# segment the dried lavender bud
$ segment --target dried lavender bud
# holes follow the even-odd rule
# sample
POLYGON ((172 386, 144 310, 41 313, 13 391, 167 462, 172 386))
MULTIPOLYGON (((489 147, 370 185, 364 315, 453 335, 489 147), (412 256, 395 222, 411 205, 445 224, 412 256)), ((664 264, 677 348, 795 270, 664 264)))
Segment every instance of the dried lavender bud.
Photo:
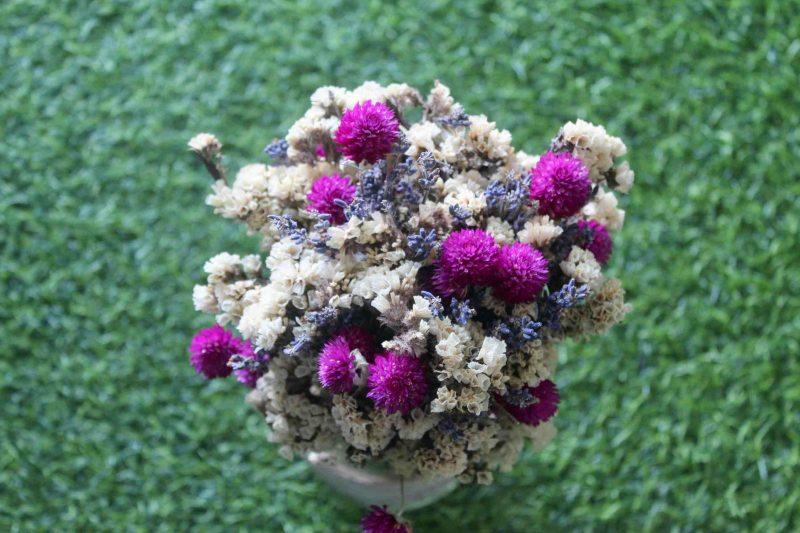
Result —
POLYGON ((275 140, 266 146, 263 151, 269 156, 273 165, 284 165, 288 164, 288 158, 287 154, 289 146, 288 142, 284 139, 278 139, 280 140, 275 140))
POLYGON ((290 237, 292 241, 299 245, 303 245, 307 238, 307 233, 305 229, 301 228, 297 222, 289 216, 273 215, 269 215, 268 217, 281 235, 290 237))
POLYGON ((417 234, 409 235, 407 239, 408 245, 412 252, 412 259, 419 261, 424 261, 430 254, 437 243, 436 231, 433 229, 428 230, 421 228, 417 234))
POLYGON ((444 318, 444 309, 441 298, 427 291, 421 291, 420 293, 422 297, 428 300, 431 311, 434 317, 441 319, 444 318))
POLYGON ((468 300, 460 301, 453 297, 450 304, 450 313, 455 322, 461 325, 465 325, 475 313, 475 310, 470 307, 470 301, 468 300))

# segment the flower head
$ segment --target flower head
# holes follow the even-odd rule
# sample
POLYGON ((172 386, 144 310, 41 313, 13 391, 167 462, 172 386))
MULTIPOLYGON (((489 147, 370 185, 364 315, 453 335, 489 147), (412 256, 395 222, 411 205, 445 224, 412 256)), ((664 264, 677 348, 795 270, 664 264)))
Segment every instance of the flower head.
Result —
POLYGON ((492 236, 480 229, 465 229, 451 233, 443 242, 433 283, 437 290, 446 296, 461 295, 469 285, 488 285, 493 278, 499 254, 499 249, 492 236))
POLYGON ((232 370, 228 365, 230 357, 236 354, 253 353, 250 343, 236 337, 230 332, 216 323, 214 326, 198 331, 192 339, 189 347, 190 361, 197 372, 209 379, 229 376, 232 370))
POLYGON ((372 164, 381 159, 391 151, 392 145, 399 136, 399 124, 391 108, 380 102, 375 102, 368 100, 346 111, 341 118, 340 124, 335 134, 335 141, 347 157, 358 163, 365 161, 372 164))
POLYGON ((374 401, 375 405, 389 413, 400 412, 404 414, 418 406, 424 401, 428 386, 423 363, 416 357, 411 354, 406 353, 386 352, 377 356, 374 361, 369 367, 368 392, 367 396, 374 401))
POLYGON ((582 230, 587 229, 591 231, 592 235, 591 241, 583 248, 590 250, 600 264, 606 264, 611 256, 613 245, 611 238, 605 226, 599 222, 594 220, 582 220, 578 222, 578 227, 582 230))
POLYGON ((493 287, 495 296, 509 303, 516 303, 531 302, 537 298, 548 279, 548 262, 540 251, 529 244, 517 242, 510 245, 503 246, 500 251, 497 264, 497 274, 493 287))
POLYGON ((409 525, 398 520, 393 514, 388 511, 386 506, 376 506, 374 505, 370 507, 370 512, 362 518, 360 523, 363 533, 411 533, 411 529, 409 525))
POLYGON ((532 403, 523 402, 525 403, 515 405, 497 394, 495 398, 516 420, 527 425, 536 426, 551 419, 557 413, 557 405, 559 401, 559 394, 555 384, 549 380, 543 380, 535 387, 526 387, 523 391, 532 397, 532 403))
POLYGON ((350 391, 353 387, 355 375, 355 358, 344 336, 336 336, 326 343, 320 353, 318 364, 318 377, 324 388, 334 393, 342 393, 350 391))
POLYGON ((548 215, 553 218, 560 218, 575 215, 587 202, 591 188, 591 182, 589 178, 589 171, 580 159, 569 153, 559 153, 547 152, 539 160, 531 172, 531 198, 539 202, 539 213, 548 215))
POLYGON ((357 326, 348 326, 337 332, 337 336, 341 336, 345 338, 350 350, 358 349, 368 362, 372 362, 375 354, 375 339, 369 332, 362 328, 357 326))
POLYGON ((356 191, 356 186, 350 184, 348 179, 337 174, 329 176, 323 176, 314 182, 307 196, 310 211, 327 214, 331 216, 331 221, 335 224, 343 224, 346 220, 343 205, 337 205, 336 200, 340 200, 348 204, 353 201, 356 191))

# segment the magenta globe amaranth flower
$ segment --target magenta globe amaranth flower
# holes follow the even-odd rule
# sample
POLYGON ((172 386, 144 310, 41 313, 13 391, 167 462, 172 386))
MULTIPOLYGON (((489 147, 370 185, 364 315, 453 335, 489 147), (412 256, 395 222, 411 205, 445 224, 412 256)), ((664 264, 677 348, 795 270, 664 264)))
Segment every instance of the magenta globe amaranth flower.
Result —
POLYGON ((374 361, 369 367, 368 390, 367 397, 373 400, 374 404, 388 413, 400 412, 404 414, 423 403, 428 388, 424 365, 420 359, 408 353, 387 352, 376 356, 374 361))
POLYGON ((336 336, 343 336, 351 350, 357 349, 369 363, 373 361, 376 349, 375 340, 373 336, 366 330, 358 326, 347 326, 336 333, 336 336))
POLYGON ((439 293, 445 296, 461 295, 469 285, 488 285, 493 279, 499 254, 499 248, 492 236, 480 229, 465 229, 451 233, 442 244, 441 252, 433 279, 433 283, 439 293))
POLYGON ((530 188, 531 198, 539 202, 539 213, 555 218, 567 217, 576 214, 587 202, 591 189, 591 182, 589 178, 589 171, 580 159, 569 153, 559 153, 547 152, 539 160, 531 172, 531 184, 530 188))
POLYGON ((324 388, 334 393, 344 393, 353 389, 355 376, 355 358, 347 341, 344 336, 336 336, 326 343, 320 353, 318 364, 318 378, 324 388))
POLYGON ((391 151, 392 145, 399 136, 399 124, 392 109, 383 103, 367 100, 346 111, 341 118, 340 124, 335 134, 335 140, 344 155, 358 163, 365 161, 372 164, 383 158, 391 151))
POLYGON ((378 506, 374 505, 370 507, 370 512, 362 518, 360 523, 363 533, 411 533, 411 529, 409 525, 398 520, 393 514, 389 512, 386 506, 378 506))
POLYGON ((524 389, 529 395, 532 401, 529 403, 521 405, 516 405, 509 402, 504 398, 495 394, 495 398, 503 407, 510 414, 518 421, 527 425, 536 426, 551 419, 556 413, 559 400, 559 394, 556 386, 551 380, 543 380, 535 387, 527 387, 524 389))
POLYGON ((236 354, 253 354, 253 349, 249 342, 240 339, 216 323, 214 326, 198 331, 192 339, 189 347, 190 361, 197 372, 204 375, 208 379, 226 377, 231 374, 232 370, 228 365, 229 358, 236 354))
POLYGON ((541 252, 529 244, 516 242, 502 247, 499 253, 495 281, 493 285, 494 295, 510 304, 532 302, 537 298, 548 279, 548 261, 541 252))
POLYGON ((349 204, 353 199, 356 192, 356 186, 351 184, 348 178, 336 174, 329 176, 323 176, 316 180, 307 196, 309 206, 309 210, 330 215, 332 224, 343 224, 346 220, 344 209, 341 205, 337 205, 337 199, 349 204))
POLYGON ((592 220, 579 220, 578 227, 583 230, 586 229, 590 230, 592 236, 590 242, 583 247, 591 252, 600 264, 606 264, 611 256, 613 245, 611 238, 605 226, 599 222, 592 220))

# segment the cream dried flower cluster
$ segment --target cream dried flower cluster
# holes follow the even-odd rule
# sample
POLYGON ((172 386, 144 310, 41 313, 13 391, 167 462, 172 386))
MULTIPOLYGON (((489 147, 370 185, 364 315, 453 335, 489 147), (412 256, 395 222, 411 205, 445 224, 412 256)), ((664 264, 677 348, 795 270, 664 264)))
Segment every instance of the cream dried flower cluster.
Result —
POLYGON ((539 447, 552 440, 559 393, 554 381, 557 343, 566 337, 603 333, 627 313, 620 282, 602 274, 612 250, 611 233, 621 228, 625 217, 612 190, 627 193, 633 181, 622 140, 581 119, 564 125, 541 157, 515 150, 510 134, 482 115, 468 115, 439 81, 425 98, 408 85, 367 82, 354 90, 324 86, 313 93, 309 110, 290 129, 286 137, 267 146, 270 163, 246 165, 228 184, 221 162, 221 143, 211 134, 199 134, 188 145, 216 179, 207 202, 221 216, 243 222, 251 233, 262 235, 264 254, 241 256, 223 252, 206 262, 207 284, 194 287, 193 301, 198 310, 215 315, 218 325, 197 335, 191 349, 193 366, 208 378, 234 374, 253 389, 247 400, 267 418, 270 438, 286 457, 313 452, 337 452, 354 463, 383 462, 399 474, 456 477, 464 482, 491 483, 493 472, 510 470, 527 440, 539 447), (406 111, 422 106, 422 120, 409 124, 406 111), (242 340, 223 327, 236 328, 242 340))

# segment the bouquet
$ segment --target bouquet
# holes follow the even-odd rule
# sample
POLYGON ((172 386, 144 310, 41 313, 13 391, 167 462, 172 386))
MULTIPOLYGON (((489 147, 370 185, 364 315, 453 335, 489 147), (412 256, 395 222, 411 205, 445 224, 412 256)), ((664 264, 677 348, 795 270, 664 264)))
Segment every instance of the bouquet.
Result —
MULTIPOLYGON (((244 223, 250 233, 261 235, 263 253, 243 256, 222 252, 206 262, 207 283, 193 288, 195 309, 215 315, 216 325, 197 334, 190 344, 190 360, 197 372, 210 379, 232 375, 251 390, 247 400, 265 416, 270 438, 286 457, 324 451, 356 465, 382 464, 403 477, 437 476, 484 484, 492 483, 493 472, 510 470, 527 440, 539 448, 552 439, 560 394, 555 378, 558 344, 562 339, 603 333, 628 312, 619 280, 604 276, 603 269, 612 255, 612 234, 624 224, 614 191, 627 193, 635 175, 621 158, 627 147, 603 128, 581 120, 565 123, 541 156, 514 149, 510 133, 481 115, 470 115, 452 97, 449 89, 437 81, 426 98, 409 85, 365 83, 354 90, 322 86, 311 95, 311 106, 284 137, 265 147, 270 163, 245 165, 229 183, 222 163, 221 144, 212 134, 198 134, 188 144, 215 180, 206 202, 220 216, 244 223)), ((361 523, 365 531, 405 531, 410 527, 384 507, 374 507, 361 523)))

